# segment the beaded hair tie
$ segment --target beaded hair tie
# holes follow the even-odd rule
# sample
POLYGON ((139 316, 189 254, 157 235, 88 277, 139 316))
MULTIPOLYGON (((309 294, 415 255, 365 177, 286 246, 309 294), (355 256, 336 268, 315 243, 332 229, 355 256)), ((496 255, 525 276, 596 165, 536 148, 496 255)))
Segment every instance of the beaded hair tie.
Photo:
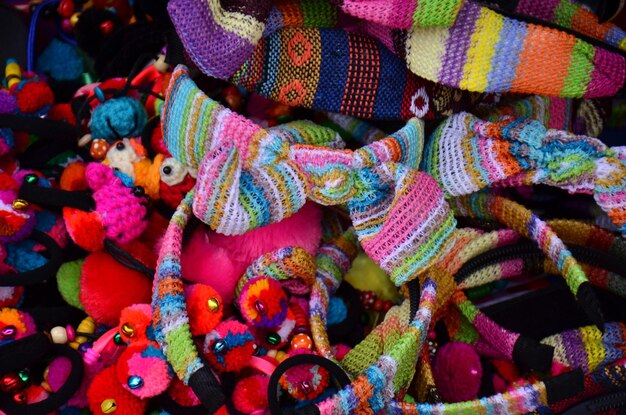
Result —
POLYGON ((591 193, 600 207, 605 211, 622 233, 626 235, 626 150, 622 147, 608 147, 596 138, 575 135, 564 131, 546 129, 538 120, 502 118, 500 122, 487 122, 467 113, 460 113, 450 117, 435 130, 425 150, 423 168, 438 181, 448 196, 466 195, 491 186, 509 186, 542 184, 559 187, 573 193, 591 193))
MULTIPOLYGON (((417 171, 423 143, 423 122, 413 118, 397 133, 353 151, 327 147, 279 134, 277 129, 263 129, 205 96, 192 81, 184 67, 178 67, 174 72, 168 89, 162 117, 164 139, 170 153, 185 166, 199 168, 193 203, 193 213, 217 232, 230 235, 243 233, 251 229, 279 221, 295 212, 309 199, 323 205, 346 204, 356 233, 365 252, 391 275, 396 284, 401 284, 429 266, 450 244, 455 222, 441 191, 430 176, 417 171)), ((320 133, 329 130, 309 123, 306 129, 320 133)))

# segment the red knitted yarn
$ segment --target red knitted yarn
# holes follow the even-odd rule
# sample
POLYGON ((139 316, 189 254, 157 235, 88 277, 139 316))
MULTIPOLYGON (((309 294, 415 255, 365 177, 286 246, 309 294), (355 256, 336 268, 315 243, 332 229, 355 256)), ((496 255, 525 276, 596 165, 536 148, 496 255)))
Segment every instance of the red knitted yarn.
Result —
POLYGON ((125 342, 136 343, 144 342, 148 340, 147 331, 151 324, 152 312, 152 307, 148 304, 135 304, 121 310, 120 321, 118 325, 118 330, 125 342), (129 328, 132 330, 132 335, 130 335, 129 328))
POLYGON ((244 285, 240 293, 238 301, 241 313, 245 320, 250 324, 258 328, 269 329, 279 326, 284 320, 287 314, 288 301, 287 296, 282 287, 280 282, 269 277, 258 277, 250 280, 244 285))
POLYGON ((194 284, 186 287, 186 297, 187 309, 191 331, 194 336, 204 335, 215 329, 221 320, 223 315, 223 308, 222 299, 218 292, 210 286, 202 284, 194 284), (211 307, 217 305, 217 309, 212 310, 211 307))
POLYGON ((243 379, 238 382, 235 387, 232 396, 232 398, 235 408, 239 411, 245 414, 252 414, 254 411, 266 409, 268 405, 267 388, 268 390, 269 377, 262 375, 254 375, 243 379))
POLYGON ((172 378, 167 362, 163 354, 158 354, 159 350, 159 346, 154 342, 145 342, 143 343, 134 343, 128 346, 120 356, 116 364, 116 368, 117 378, 122 387, 134 395, 143 399, 157 396, 166 391, 172 378), (133 388, 128 384, 133 377, 141 380, 139 387, 133 388))
POLYGON ((221 372, 236 372, 244 368, 255 351, 256 347, 254 340, 246 325, 234 320, 230 320, 221 323, 211 332, 205 337, 204 352, 205 356, 213 368, 221 372))
POLYGON ((48 105, 52 105, 54 101, 54 96, 52 91, 46 83, 42 81, 36 81, 28 81, 23 83, 19 91, 15 93, 19 109, 22 113, 33 113, 38 111, 48 105))
POLYGON ((144 414, 148 401, 140 399, 124 389, 117 379, 115 366, 110 366, 95 377, 88 390, 87 395, 90 409, 94 415, 103 415, 102 405, 105 400, 114 399, 116 407, 115 415, 131 415, 144 414))
MULTIPOLYGON (((330 379, 329 372, 324 368, 318 365, 308 364, 304 364, 288 369, 280 379, 279 384, 294 398, 300 400, 310 400, 314 399, 318 396, 328 387, 330 379)), ((289 357, 301 354, 313 354, 308 349, 294 349, 289 353, 289 357)))

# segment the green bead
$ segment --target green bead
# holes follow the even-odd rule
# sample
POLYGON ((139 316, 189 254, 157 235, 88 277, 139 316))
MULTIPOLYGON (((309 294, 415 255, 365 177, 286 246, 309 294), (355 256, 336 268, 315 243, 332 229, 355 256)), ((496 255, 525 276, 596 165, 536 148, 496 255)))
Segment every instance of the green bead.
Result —
POLYGON ((25 180, 27 183, 32 184, 36 182, 37 182, 38 179, 36 175, 34 174, 28 174, 27 176, 26 174, 25 180))
POLYGON ((20 371, 19 371, 18 375, 23 382, 26 383, 29 381, 30 377, 30 372, 28 369, 24 369, 20 371))
POLYGON ((281 340, 280 336, 276 333, 269 333, 266 338, 266 339, 269 344, 274 346, 279 344, 281 340))
POLYGON ((124 345, 125 343, 123 339, 122 338, 121 334, 119 332, 115 334, 113 339, 115 344, 118 345, 124 345))

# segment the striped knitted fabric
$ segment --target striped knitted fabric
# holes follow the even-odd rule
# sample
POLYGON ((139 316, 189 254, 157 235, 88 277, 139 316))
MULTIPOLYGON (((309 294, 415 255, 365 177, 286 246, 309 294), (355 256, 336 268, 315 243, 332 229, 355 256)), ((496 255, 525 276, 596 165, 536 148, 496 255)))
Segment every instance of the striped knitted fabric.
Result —
POLYGON ((490 186, 501 186, 527 184, 544 184, 562 188, 571 192, 592 193, 596 201, 622 233, 626 235, 626 151, 622 147, 609 148, 599 140, 583 136, 577 136, 563 131, 546 129, 540 122, 526 119, 505 119, 497 123, 487 122, 467 113, 461 113, 450 117, 435 130, 425 150, 423 168, 439 182, 447 195, 452 196, 469 194, 490 186))
POLYGON ((622 323, 611 322, 606 324, 604 332, 600 332, 596 326, 587 326, 572 330, 548 337, 540 342, 555 347, 555 359, 560 363, 571 368, 579 368, 588 373, 621 360, 625 357, 626 343, 626 326, 622 323))
POLYGON ((240 234, 252 229, 282 220, 298 210, 307 198, 323 205, 346 204, 356 233, 365 252, 390 274, 395 283, 400 285, 426 268, 442 254, 450 244, 456 223, 435 181, 427 175, 416 170, 423 145, 423 123, 415 118, 395 134, 354 151, 288 143, 270 130, 263 129, 206 97, 195 85, 182 66, 173 73, 167 94, 162 117, 164 139, 170 153, 184 165, 199 168, 193 207, 196 216, 216 231, 225 234, 240 234))
POLYGON ((489 97, 455 90, 420 78, 408 71, 404 63, 380 43, 369 36, 340 29, 296 28, 284 28, 269 35, 261 40, 251 56, 229 80, 234 84, 271 99, 290 105, 343 114, 365 119, 409 119, 413 117, 431 119, 472 107, 482 101, 489 102, 489 97))
POLYGON ((377 35, 390 39, 397 54, 405 58, 408 68, 418 76, 447 86, 475 92, 505 92, 566 97, 598 97, 614 95, 624 84, 626 64, 623 56, 590 44, 564 32, 507 18, 488 8, 467 0, 461 8, 453 25, 449 27, 415 27, 404 34, 395 35, 391 28, 376 30, 377 35))
POLYGON ((328 338, 327 329, 327 312, 330 298, 338 288, 343 278, 349 269, 353 260, 357 254, 356 236, 353 229, 349 229, 329 242, 321 245, 316 256, 316 263, 317 267, 316 278, 311 290, 309 302, 309 322, 316 351, 322 356, 328 359, 334 360, 334 354, 328 338))
POLYGON ((188 54, 193 61, 205 74, 218 78, 225 79, 235 72, 254 50, 265 29, 265 23, 269 15, 271 0, 243 0, 231 1, 209 0, 170 0, 167 7, 172 22, 188 54))
POLYGON ((263 255, 252 263, 246 270, 244 274, 239 280, 235 289, 235 296, 238 296, 245 284, 252 279, 258 277, 267 277, 284 282, 284 288, 293 293, 301 295, 308 293, 315 280, 315 263, 314 259, 307 251, 300 247, 296 246, 292 246, 278 249, 263 255))
POLYGON ((547 22, 551 22, 565 28, 570 29, 606 43, 622 50, 626 50, 626 33, 614 24, 610 22, 599 23, 599 18, 581 4, 570 0, 519 0, 514 10, 515 12, 537 18, 547 22))

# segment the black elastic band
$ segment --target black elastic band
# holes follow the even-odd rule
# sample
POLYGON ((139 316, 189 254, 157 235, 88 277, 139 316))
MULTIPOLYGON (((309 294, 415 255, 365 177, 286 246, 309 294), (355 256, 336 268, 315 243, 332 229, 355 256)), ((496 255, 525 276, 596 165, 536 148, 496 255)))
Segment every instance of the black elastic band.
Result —
POLYGON ((34 230, 30 238, 46 248, 48 255, 48 261, 43 265, 35 269, 15 274, 5 274, 0 276, 0 286, 23 286, 39 284, 47 282, 49 278, 54 278, 62 262, 62 250, 53 238, 38 230, 34 230))
POLYGON ((69 191, 58 189, 48 188, 24 181, 19 191, 19 197, 29 202, 48 207, 72 207, 89 213, 95 209, 95 203, 89 191, 69 191))
POLYGON ((557 402, 580 394, 584 388, 584 375, 581 369, 574 369, 574 370, 552 377, 544 381, 546 389, 547 399, 549 404, 557 402))
POLYGON ((283 415, 289 413, 296 413, 300 415, 319 415, 319 411, 316 405, 308 405, 295 411, 287 410, 281 410, 280 403, 278 397, 278 386, 280 377, 289 369, 296 366, 304 364, 311 364, 318 365, 328 370, 330 373, 339 384, 342 389, 350 384, 349 376, 336 364, 330 360, 320 356, 311 354, 300 354, 286 359, 278 365, 270 377, 268 388, 268 401, 271 415, 283 415))
POLYGON ((207 411, 203 405, 187 406, 180 405, 178 402, 176 402, 169 394, 165 393, 158 396, 156 400, 160 408, 164 410, 169 414, 184 415, 206 415, 207 411))
POLYGON ((0 360, 0 376, 9 373, 17 371, 33 365, 33 364, 42 360, 45 356, 49 355, 52 345, 49 338, 43 332, 39 332, 31 335, 8 343, 0 346, 0 356, 3 356, 0 360))
MULTIPOLYGON (((45 334, 39 333, 43 336, 50 346, 46 351, 48 356, 62 356, 68 358, 71 363, 71 370, 66 381, 58 391, 50 394, 47 399, 36 403, 23 405, 18 403, 13 400, 12 396, 5 394, 0 394, 0 409, 9 415, 45 415, 50 413, 67 403, 80 387, 83 379, 84 367, 82 357, 78 352, 67 345, 51 344, 49 340, 45 334)), ((31 353, 28 349, 23 351, 27 353, 31 353)), ((26 366, 21 366, 20 370, 26 366)))
POLYGON ((148 267, 129 253, 118 246, 113 242, 105 238, 104 246, 108 253, 117 261, 126 267, 141 273, 152 279, 154 278, 155 270, 148 267))
POLYGON ((195 394, 202 403, 205 409, 211 415, 215 413, 225 404, 226 400, 220 384, 210 368, 205 364, 202 368, 193 373, 189 379, 188 384, 192 389, 195 394))
POLYGON ((45 139, 64 139, 69 140, 75 138, 75 131, 73 126, 63 121, 54 120, 46 118, 33 117, 29 117, 13 114, 0 114, 0 128, 8 128, 20 131, 26 131, 45 139))

